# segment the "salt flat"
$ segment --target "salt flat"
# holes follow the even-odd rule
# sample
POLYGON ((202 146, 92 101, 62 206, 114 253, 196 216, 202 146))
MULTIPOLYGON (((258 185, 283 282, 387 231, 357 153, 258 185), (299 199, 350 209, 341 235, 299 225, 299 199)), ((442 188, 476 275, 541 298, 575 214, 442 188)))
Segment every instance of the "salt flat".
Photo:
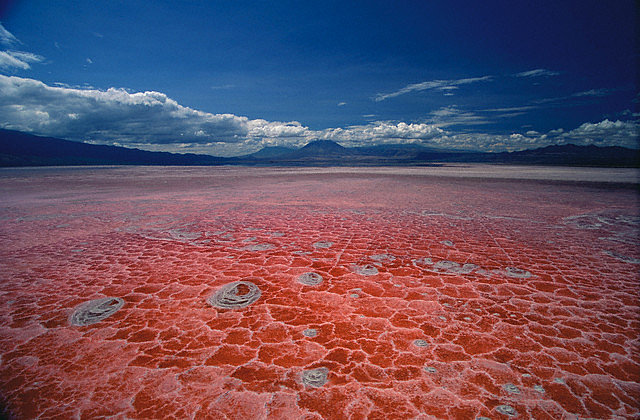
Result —
POLYGON ((0 320, 0 394, 7 413, 18 418, 288 418, 628 418, 640 415, 639 305, 638 182, 636 169, 611 169, 455 165, 443 167, 373 168, 104 167, 7 169, 0 171, 0 320))

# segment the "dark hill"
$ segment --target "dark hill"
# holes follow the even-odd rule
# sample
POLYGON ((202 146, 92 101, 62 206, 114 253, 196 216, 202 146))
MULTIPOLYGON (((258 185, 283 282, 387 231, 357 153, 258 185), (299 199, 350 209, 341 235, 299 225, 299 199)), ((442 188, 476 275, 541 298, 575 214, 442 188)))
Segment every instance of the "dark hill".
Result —
POLYGON ((0 166, 44 166, 67 165, 216 165, 234 163, 235 159, 193 154, 176 154, 164 152, 152 152, 115 146, 95 145, 47 137, 42 137, 16 131, 0 129, 0 166))
POLYGON ((640 166, 640 150, 630 149, 615 146, 607 147, 600 147, 592 145, 586 146, 569 145, 553 145, 541 148, 508 153, 501 153, 495 154, 495 159, 501 162, 517 164, 523 163, 530 164, 558 165, 577 166, 603 166, 636 167, 640 166))
POLYGON ((247 155, 259 159, 265 159, 277 157, 285 155, 293 152, 297 150, 297 149, 280 146, 269 146, 265 147, 258 151, 249 155, 247 155))

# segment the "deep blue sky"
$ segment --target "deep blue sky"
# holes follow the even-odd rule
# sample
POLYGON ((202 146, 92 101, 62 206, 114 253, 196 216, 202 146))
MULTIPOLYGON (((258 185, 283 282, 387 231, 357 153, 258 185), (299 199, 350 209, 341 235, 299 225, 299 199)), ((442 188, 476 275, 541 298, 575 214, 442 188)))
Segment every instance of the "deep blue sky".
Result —
POLYGON ((298 145, 317 138, 330 138, 349 146, 385 142, 416 142, 443 147, 500 150, 568 142, 635 146, 638 132, 637 39, 637 11, 634 1, 342 1, 105 1, 27 0, 11 2, 0 11, 3 28, 0 62, 0 95, 0 126, 79 140, 121 144, 158 150, 177 150, 229 154, 251 151, 269 144, 298 145))

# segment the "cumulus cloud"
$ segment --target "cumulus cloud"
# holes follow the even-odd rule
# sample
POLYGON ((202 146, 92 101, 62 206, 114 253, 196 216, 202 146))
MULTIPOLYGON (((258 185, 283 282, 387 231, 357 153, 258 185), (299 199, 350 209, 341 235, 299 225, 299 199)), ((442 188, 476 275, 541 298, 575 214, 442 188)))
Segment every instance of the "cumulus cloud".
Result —
POLYGON ((640 148, 638 140, 640 133, 640 123, 636 121, 611 121, 606 119, 597 123, 585 123, 574 129, 567 131, 562 128, 551 130, 544 134, 531 130, 524 133, 518 133, 504 134, 475 132, 459 133, 446 132, 429 140, 429 144, 450 149, 485 151, 489 152, 516 151, 555 145, 573 144, 584 146, 590 145, 603 146, 618 146, 636 149, 640 148))
POLYGON ((638 140, 640 133, 640 123, 637 121, 611 121, 607 119, 597 123, 584 123, 577 128, 568 132, 561 133, 558 137, 563 142, 585 145, 608 146, 613 145, 631 148, 636 148, 640 147, 638 140))
POLYGON ((377 121, 364 125, 359 125, 342 128, 333 128, 320 131, 312 134, 313 137, 325 140, 332 140, 353 147, 385 143, 420 143, 435 138, 444 134, 443 130, 435 125, 423 123, 414 123, 377 121))
POLYGON ((541 77, 545 76, 546 77, 556 76, 560 74, 559 72, 543 69, 535 69, 533 70, 527 71, 514 74, 515 77, 541 77))
POLYGON ((173 144, 192 143, 201 144, 214 141, 228 143, 243 143, 265 138, 283 137, 290 138, 304 134, 306 128, 297 123, 268 122, 264 120, 253 120, 231 114, 213 114, 182 106, 162 93, 154 91, 130 93, 123 89, 111 88, 107 90, 85 89, 49 86, 37 80, 0 75, 0 120, 3 127, 23 131, 75 140, 108 142, 173 144))
POLYGON ((490 76, 481 76, 483 77, 468 78, 452 80, 434 80, 408 85, 401 89, 390 93, 379 93, 375 96, 374 101, 379 102, 391 98, 417 91, 432 90, 432 89, 450 93, 451 91, 456 89, 461 85, 469 84, 484 81, 488 81, 493 78, 490 76))

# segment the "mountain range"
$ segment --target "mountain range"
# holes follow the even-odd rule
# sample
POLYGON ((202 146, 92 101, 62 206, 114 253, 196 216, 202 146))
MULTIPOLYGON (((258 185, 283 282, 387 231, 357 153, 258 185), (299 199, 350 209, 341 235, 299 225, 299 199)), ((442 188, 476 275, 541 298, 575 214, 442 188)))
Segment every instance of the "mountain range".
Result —
POLYGON ((640 167, 640 150, 628 148, 566 145, 557 145, 521 151, 494 153, 446 150, 415 145, 393 144, 348 148, 328 140, 313 141, 300 148, 266 147, 252 154, 235 157, 220 157, 197 154, 180 154, 164 152, 153 152, 116 146, 96 145, 47 137, 42 137, 16 131, 0 129, 0 167, 75 165, 174 165, 191 166, 208 165, 287 166, 411 166, 450 163, 456 162, 475 163, 617 167, 640 167))

